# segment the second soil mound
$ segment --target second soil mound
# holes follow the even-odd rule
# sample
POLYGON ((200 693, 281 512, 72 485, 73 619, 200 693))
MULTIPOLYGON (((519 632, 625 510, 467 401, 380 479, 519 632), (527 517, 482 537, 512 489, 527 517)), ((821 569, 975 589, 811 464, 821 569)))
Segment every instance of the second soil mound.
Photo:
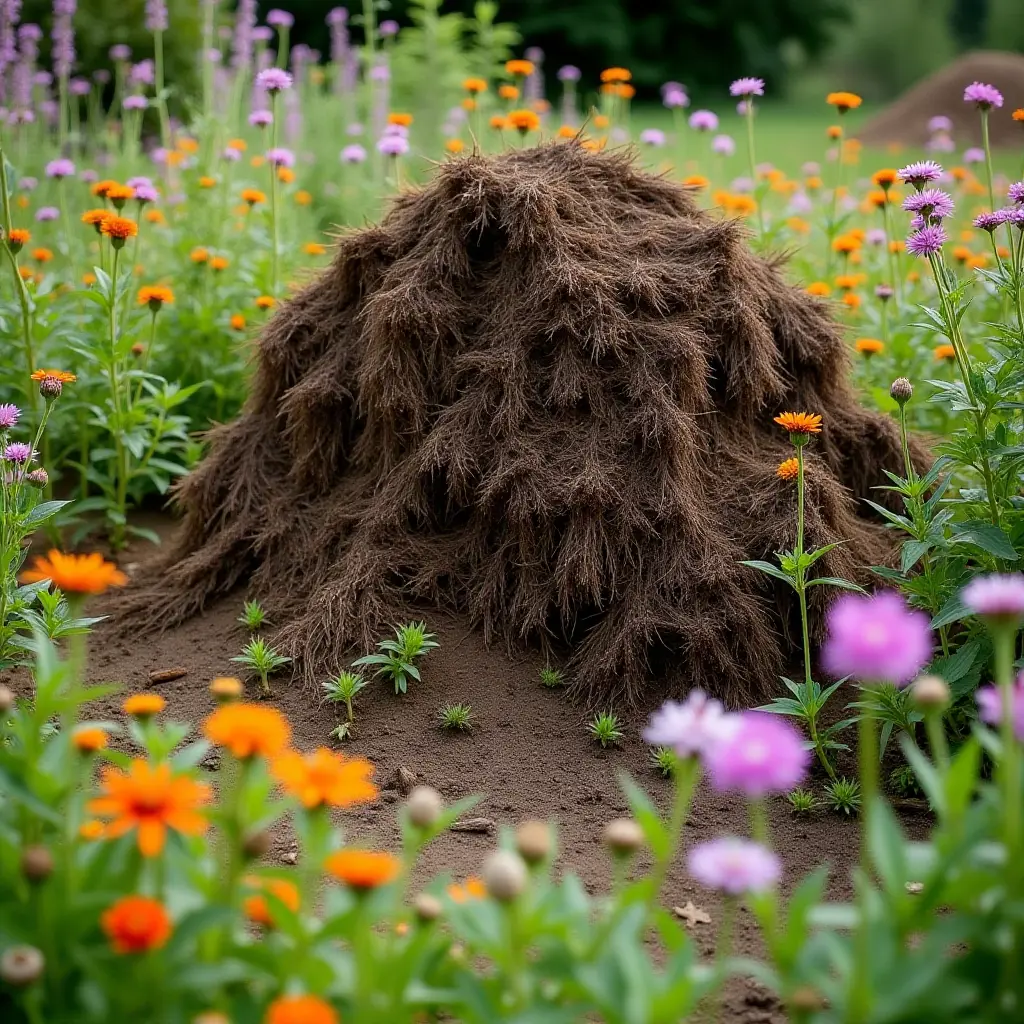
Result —
MULTIPOLYGON (((212 597, 244 584, 263 599, 283 645, 314 683, 413 609, 448 608, 465 612, 491 638, 539 645, 564 658, 574 690, 592 699, 633 698, 653 676, 666 691, 695 683, 739 703, 771 690, 787 655, 795 605, 787 589, 738 564, 794 544, 795 487, 776 478, 776 466, 793 452, 772 417, 784 409, 821 412, 825 431, 809 449, 808 543, 845 541, 818 564, 823 575, 855 577, 890 554, 887 535, 856 502, 903 465, 893 422, 860 406, 847 383, 847 354, 824 305, 783 282, 775 267, 751 253, 740 226, 700 211, 684 188, 638 171, 623 154, 591 154, 572 143, 446 162, 426 188, 399 196, 381 224, 343 237, 330 269, 275 314, 263 333, 252 395, 239 420, 214 431, 210 455, 177 492, 185 522, 164 570, 130 595, 125 628, 164 628, 200 611, 212 597)), ((814 619, 820 624, 826 588, 815 588, 814 619)))

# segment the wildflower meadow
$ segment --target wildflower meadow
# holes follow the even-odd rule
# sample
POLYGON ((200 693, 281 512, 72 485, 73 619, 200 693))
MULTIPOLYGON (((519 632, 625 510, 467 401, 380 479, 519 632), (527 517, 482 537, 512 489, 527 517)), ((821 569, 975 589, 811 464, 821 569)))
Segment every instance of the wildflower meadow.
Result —
POLYGON ((817 141, 795 146, 764 79, 726 68, 715 102, 675 81, 646 97, 628 67, 556 68, 487 0, 466 14, 416 0, 401 23, 380 3, 328 11, 329 53, 293 40, 291 12, 197 0, 199 47, 180 82, 168 71, 174 6, 145 0, 146 53, 111 37, 104 67, 80 67, 77 0, 54 0, 44 27, 23 19, 20 0, 0 0, 0 1021, 16 1024, 320 1024, 397 1022, 674 1024, 680 1020, 860 1024, 1024 1021, 1024 96, 965 80, 960 103, 981 144, 964 146, 947 111, 931 112, 927 149, 861 146, 859 94, 828 91, 817 141))

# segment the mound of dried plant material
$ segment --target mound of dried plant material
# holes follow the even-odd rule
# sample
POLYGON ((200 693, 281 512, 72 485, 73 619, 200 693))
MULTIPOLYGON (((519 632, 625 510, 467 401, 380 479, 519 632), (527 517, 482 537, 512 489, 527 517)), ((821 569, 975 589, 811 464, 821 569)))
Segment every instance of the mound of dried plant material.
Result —
MULTIPOLYGON (((888 536, 857 501, 903 466, 893 421, 860 407, 847 381, 847 353, 825 306, 784 282, 774 265, 752 254, 740 225, 701 211, 685 188, 637 170, 625 154, 589 154, 573 142, 444 163, 427 187, 398 197, 381 224, 343 237, 328 271, 280 309, 262 333, 252 397, 238 420, 213 431, 209 456, 176 492, 185 519, 167 566, 130 595, 125 628, 165 628, 201 611, 212 599, 244 585, 264 602, 281 644, 310 682, 322 679, 413 609, 447 608, 466 613, 488 638, 550 647, 577 693, 591 699, 635 698, 646 685, 667 689, 698 685, 738 703, 774 689, 794 632, 791 596, 739 560, 765 557, 794 543, 795 487, 776 478, 776 466, 793 452, 772 417, 785 408, 823 413, 825 430, 809 450, 808 544, 845 540, 818 565, 825 575, 864 578, 863 567, 889 557, 888 536)), ((815 624, 827 595, 815 587, 815 624)))

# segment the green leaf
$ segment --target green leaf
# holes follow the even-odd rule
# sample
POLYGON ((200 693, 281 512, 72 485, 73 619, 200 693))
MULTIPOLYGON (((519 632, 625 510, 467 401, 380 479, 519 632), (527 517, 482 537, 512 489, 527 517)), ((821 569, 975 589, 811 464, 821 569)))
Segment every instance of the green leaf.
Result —
POLYGON ((1008 561, 1017 560, 1018 556, 1011 541, 1005 532, 994 524, 977 521, 953 524, 951 540, 955 543, 970 544, 998 558, 1008 561))
POLYGON ((31 527, 36 526, 46 521, 71 502, 67 501, 52 500, 42 502, 37 505, 29 512, 24 521, 26 527, 31 527))
POLYGON ((783 570, 771 563, 765 561, 755 560, 747 560, 739 562, 739 564, 756 569, 766 574, 781 580, 792 586, 794 581, 783 570))
POLYGON ((933 618, 930 624, 932 629, 938 629, 943 626, 956 622, 972 614, 970 610, 964 604, 958 591, 950 597, 937 614, 933 618))
POLYGON ((807 581, 806 586, 825 585, 860 593, 865 593, 864 588, 855 583, 836 577, 820 577, 807 581))
POLYGON ((866 824, 869 850, 879 876, 890 896, 896 896, 905 892, 905 884, 908 879, 904 839, 897 822, 887 802, 877 798, 872 807, 866 810, 866 824))
POLYGON ((671 839, 660 816, 645 793, 626 772, 619 772, 617 776, 620 787, 625 795, 633 816, 641 828, 652 852, 656 858, 661 859, 667 856, 671 848, 671 839))

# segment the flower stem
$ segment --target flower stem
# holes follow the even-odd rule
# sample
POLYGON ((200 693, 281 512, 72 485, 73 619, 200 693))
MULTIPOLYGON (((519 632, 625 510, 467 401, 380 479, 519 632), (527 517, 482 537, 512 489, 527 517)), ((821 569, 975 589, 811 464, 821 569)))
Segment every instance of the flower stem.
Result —
MULTIPOLYGON (((752 184, 755 194, 757 190, 757 177, 754 136, 754 104, 752 96, 747 96, 746 103, 747 140, 752 184)), ((765 226, 762 201, 757 201, 758 230, 759 240, 763 239, 765 226)))
POLYGON ((994 631, 994 646, 995 680, 1001 695, 1002 712, 1000 729, 1002 742, 1002 763, 1000 767, 1000 779, 1003 792, 1005 840, 1010 863, 1015 863, 1021 836, 1021 788, 1020 749, 1017 743, 1014 731, 1013 659, 1016 642, 1016 625, 1001 627, 994 631))

